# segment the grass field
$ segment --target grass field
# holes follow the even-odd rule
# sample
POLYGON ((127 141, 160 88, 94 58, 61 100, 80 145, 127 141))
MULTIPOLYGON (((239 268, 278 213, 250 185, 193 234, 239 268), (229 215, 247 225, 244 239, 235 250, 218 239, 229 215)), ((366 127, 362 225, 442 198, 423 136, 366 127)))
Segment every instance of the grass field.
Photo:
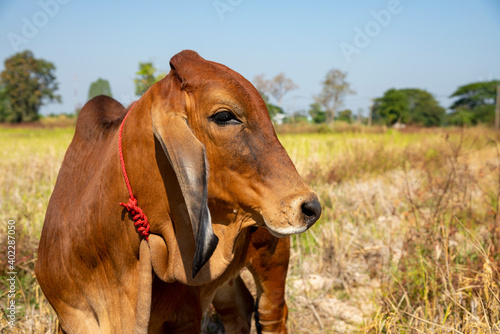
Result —
MULTIPOLYGON (((309 232, 293 238, 287 290, 290 333, 492 333, 500 331, 498 273, 500 261, 500 174, 499 135, 488 128, 408 130, 404 133, 392 130, 358 128, 335 133, 281 133, 280 139, 294 161, 299 172, 318 194, 323 206, 323 216, 309 232)), ((16 268, 18 273, 16 333, 52 333, 56 325, 55 317, 35 281, 33 269, 45 210, 65 151, 72 137, 74 128, 0 128, 0 207, 0 307, 6 312, 8 286, 7 277, 7 221, 16 221, 16 268)), ((0 332, 10 332, 4 313, 0 325, 0 332)))

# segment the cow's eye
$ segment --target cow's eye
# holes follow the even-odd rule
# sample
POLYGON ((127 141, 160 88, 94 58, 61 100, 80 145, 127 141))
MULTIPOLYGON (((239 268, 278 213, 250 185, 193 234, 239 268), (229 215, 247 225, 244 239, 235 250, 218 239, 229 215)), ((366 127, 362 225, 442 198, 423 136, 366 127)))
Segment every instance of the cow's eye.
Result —
POLYGON ((217 125, 223 125, 236 124, 240 124, 241 122, 234 114, 226 110, 215 113, 211 118, 217 125))

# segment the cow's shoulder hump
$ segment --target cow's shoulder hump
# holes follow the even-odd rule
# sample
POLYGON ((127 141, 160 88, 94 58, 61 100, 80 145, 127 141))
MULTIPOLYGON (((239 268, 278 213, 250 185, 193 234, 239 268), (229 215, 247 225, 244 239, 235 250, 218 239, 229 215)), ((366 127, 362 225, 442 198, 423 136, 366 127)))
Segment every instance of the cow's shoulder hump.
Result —
POLYGON ((94 140, 98 137, 116 129, 120 126, 121 122, 125 116, 127 110, 121 103, 110 97, 104 95, 100 95, 88 101, 80 111, 76 125, 76 133, 83 139, 94 140))

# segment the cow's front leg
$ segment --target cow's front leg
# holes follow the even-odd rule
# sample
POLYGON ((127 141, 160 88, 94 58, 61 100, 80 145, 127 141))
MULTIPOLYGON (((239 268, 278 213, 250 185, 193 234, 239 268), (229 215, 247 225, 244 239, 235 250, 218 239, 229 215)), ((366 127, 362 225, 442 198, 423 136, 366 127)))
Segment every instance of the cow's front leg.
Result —
POLYGON ((246 260, 246 265, 252 274, 255 280, 257 290, 256 317, 256 328, 259 333, 287 333, 286 323, 288 312, 285 300, 285 288, 290 252, 290 241, 289 237, 279 239, 273 236, 265 228, 260 228, 252 234, 246 260))
POLYGON ((215 309, 221 318, 224 325, 225 333, 250 333, 251 322, 251 318, 254 308, 254 299, 239 275, 237 277, 229 281, 218 289, 212 302, 215 309))

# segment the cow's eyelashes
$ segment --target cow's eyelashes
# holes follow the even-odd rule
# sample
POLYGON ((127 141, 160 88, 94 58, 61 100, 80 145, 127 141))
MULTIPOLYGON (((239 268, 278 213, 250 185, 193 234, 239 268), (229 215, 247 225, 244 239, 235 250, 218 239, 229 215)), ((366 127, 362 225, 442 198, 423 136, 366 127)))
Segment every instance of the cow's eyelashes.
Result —
POLYGON ((216 113, 212 116, 210 118, 218 125, 241 124, 241 122, 234 114, 229 111, 225 110, 216 113))

